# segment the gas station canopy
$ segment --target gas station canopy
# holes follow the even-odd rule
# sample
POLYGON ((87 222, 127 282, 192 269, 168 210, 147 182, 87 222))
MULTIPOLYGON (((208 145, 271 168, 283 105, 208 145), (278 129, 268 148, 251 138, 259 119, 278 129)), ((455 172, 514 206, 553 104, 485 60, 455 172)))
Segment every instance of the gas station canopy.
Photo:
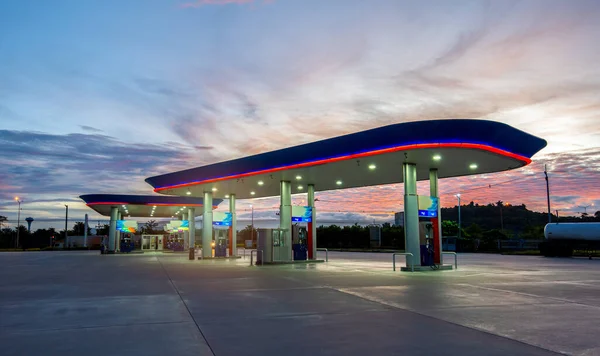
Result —
MULTIPOLYGON (((106 216, 110 216, 112 207, 117 207, 123 217, 142 217, 171 218, 188 212, 187 208, 195 208, 195 212, 198 216, 203 213, 203 198, 169 196, 147 195, 126 195, 104 194, 90 194, 88 195, 81 195, 80 198, 91 208, 100 214, 106 216)), ((213 199, 213 210, 223 201, 220 199, 213 199)))
POLYGON ((238 199, 278 196, 280 192, 280 181, 292 181, 292 194, 306 192, 306 184, 314 184, 315 191, 322 191, 397 183, 403 183, 402 163, 416 163, 418 180, 429 180, 429 171, 433 168, 437 169, 439 178, 455 177, 504 171, 526 166, 531 162, 531 157, 546 146, 546 141, 502 123, 482 120, 461 119, 457 120, 437 120, 413 122, 396 124, 242 158, 148 178, 146 182, 153 186, 156 193, 183 196, 203 196, 204 192, 211 192, 215 198, 228 198, 228 194, 235 194, 238 199))

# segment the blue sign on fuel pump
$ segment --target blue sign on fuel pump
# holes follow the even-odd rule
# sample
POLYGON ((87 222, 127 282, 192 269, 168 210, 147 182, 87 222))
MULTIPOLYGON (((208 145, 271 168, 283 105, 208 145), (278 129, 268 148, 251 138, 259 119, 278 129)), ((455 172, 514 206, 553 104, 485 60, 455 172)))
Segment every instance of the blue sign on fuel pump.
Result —
POLYGON ((213 226, 231 226, 232 224, 232 213, 230 212, 213 212, 213 226))
POLYGON ((419 217, 428 217, 433 218, 438 216, 439 198, 435 197, 425 196, 418 196, 418 202, 419 208, 418 213, 419 217))
POLYGON ((292 206, 292 222, 312 222, 312 207, 308 206, 292 206))

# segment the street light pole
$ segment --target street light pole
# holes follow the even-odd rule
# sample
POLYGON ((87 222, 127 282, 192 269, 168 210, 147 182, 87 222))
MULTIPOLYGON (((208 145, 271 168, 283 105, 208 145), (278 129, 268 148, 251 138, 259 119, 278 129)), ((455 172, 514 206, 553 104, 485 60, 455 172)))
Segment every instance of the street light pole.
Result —
POLYGON ((504 204, 503 201, 500 205, 500 211, 501 225, 501 229, 502 233, 504 231, 503 226, 503 208, 504 204))
POLYGON ((461 197, 460 193, 458 194, 456 194, 456 196, 458 200, 458 237, 460 240, 461 236, 461 197))
POLYGON ((20 228, 20 215, 21 207, 20 209, 21 201, 19 198, 20 197, 15 197, 15 201, 17 201, 18 205, 18 218, 17 229, 16 244, 16 248, 20 247, 19 246, 20 228))
POLYGON ((548 218, 548 223, 551 223, 552 221, 551 209, 550 200, 549 181, 549 179, 547 171, 547 165, 544 165, 544 170, 546 185, 547 198, 548 218))
POLYGON ((68 205, 65 204, 66 209, 65 222, 65 240, 63 249, 66 249, 68 246, 68 205))
POLYGON ((252 242, 254 246, 255 235, 254 230, 253 213, 253 206, 252 204, 250 205, 251 209, 251 230, 252 242))

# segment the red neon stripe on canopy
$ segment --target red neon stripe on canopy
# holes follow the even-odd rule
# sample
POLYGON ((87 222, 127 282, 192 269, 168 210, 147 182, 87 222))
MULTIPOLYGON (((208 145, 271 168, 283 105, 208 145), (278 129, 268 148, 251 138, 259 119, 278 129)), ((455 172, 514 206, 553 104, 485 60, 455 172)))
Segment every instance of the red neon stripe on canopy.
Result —
POLYGON ((156 193, 165 190, 185 187, 227 180, 247 177, 256 175, 265 174, 298 168, 302 168, 353 159, 406 150, 440 148, 457 148, 476 149, 493 153, 522 161, 527 165, 531 163, 531 159, 520 155, 516 154, 491 146, 482 144, 462 143, 437 143, 433 144, 415 144, 400 146, 354 154, 319 160, 262 170, 223 177, 162 187, 153 189, 156 193))
MULTIPOLYGON (((118 202, 92 202, 94 203, 89 203, 85 204, 88 206, 97 205, 133 205, 154 206, 173 206, 177 207, 181 206, 182 207, 184 206, 189 207, 187 206, 201 207, 204 205, 202 204, 175 204, 155 203, 157 204, 150 203, 146 203, 140 204, 136 203, 118 202)), ((213 206, 213 208, 217 208, 219 206, 213 206)))

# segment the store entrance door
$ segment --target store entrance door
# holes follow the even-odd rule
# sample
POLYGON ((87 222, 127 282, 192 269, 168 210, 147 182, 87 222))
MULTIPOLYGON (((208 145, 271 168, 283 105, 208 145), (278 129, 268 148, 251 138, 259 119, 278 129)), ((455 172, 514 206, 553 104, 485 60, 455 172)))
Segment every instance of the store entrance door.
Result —
POLYGON ((152 252, 153 251, 163 251, 164 245, 164 236, 162 235, 142 235, 141 247, 142 251, 152 252))

